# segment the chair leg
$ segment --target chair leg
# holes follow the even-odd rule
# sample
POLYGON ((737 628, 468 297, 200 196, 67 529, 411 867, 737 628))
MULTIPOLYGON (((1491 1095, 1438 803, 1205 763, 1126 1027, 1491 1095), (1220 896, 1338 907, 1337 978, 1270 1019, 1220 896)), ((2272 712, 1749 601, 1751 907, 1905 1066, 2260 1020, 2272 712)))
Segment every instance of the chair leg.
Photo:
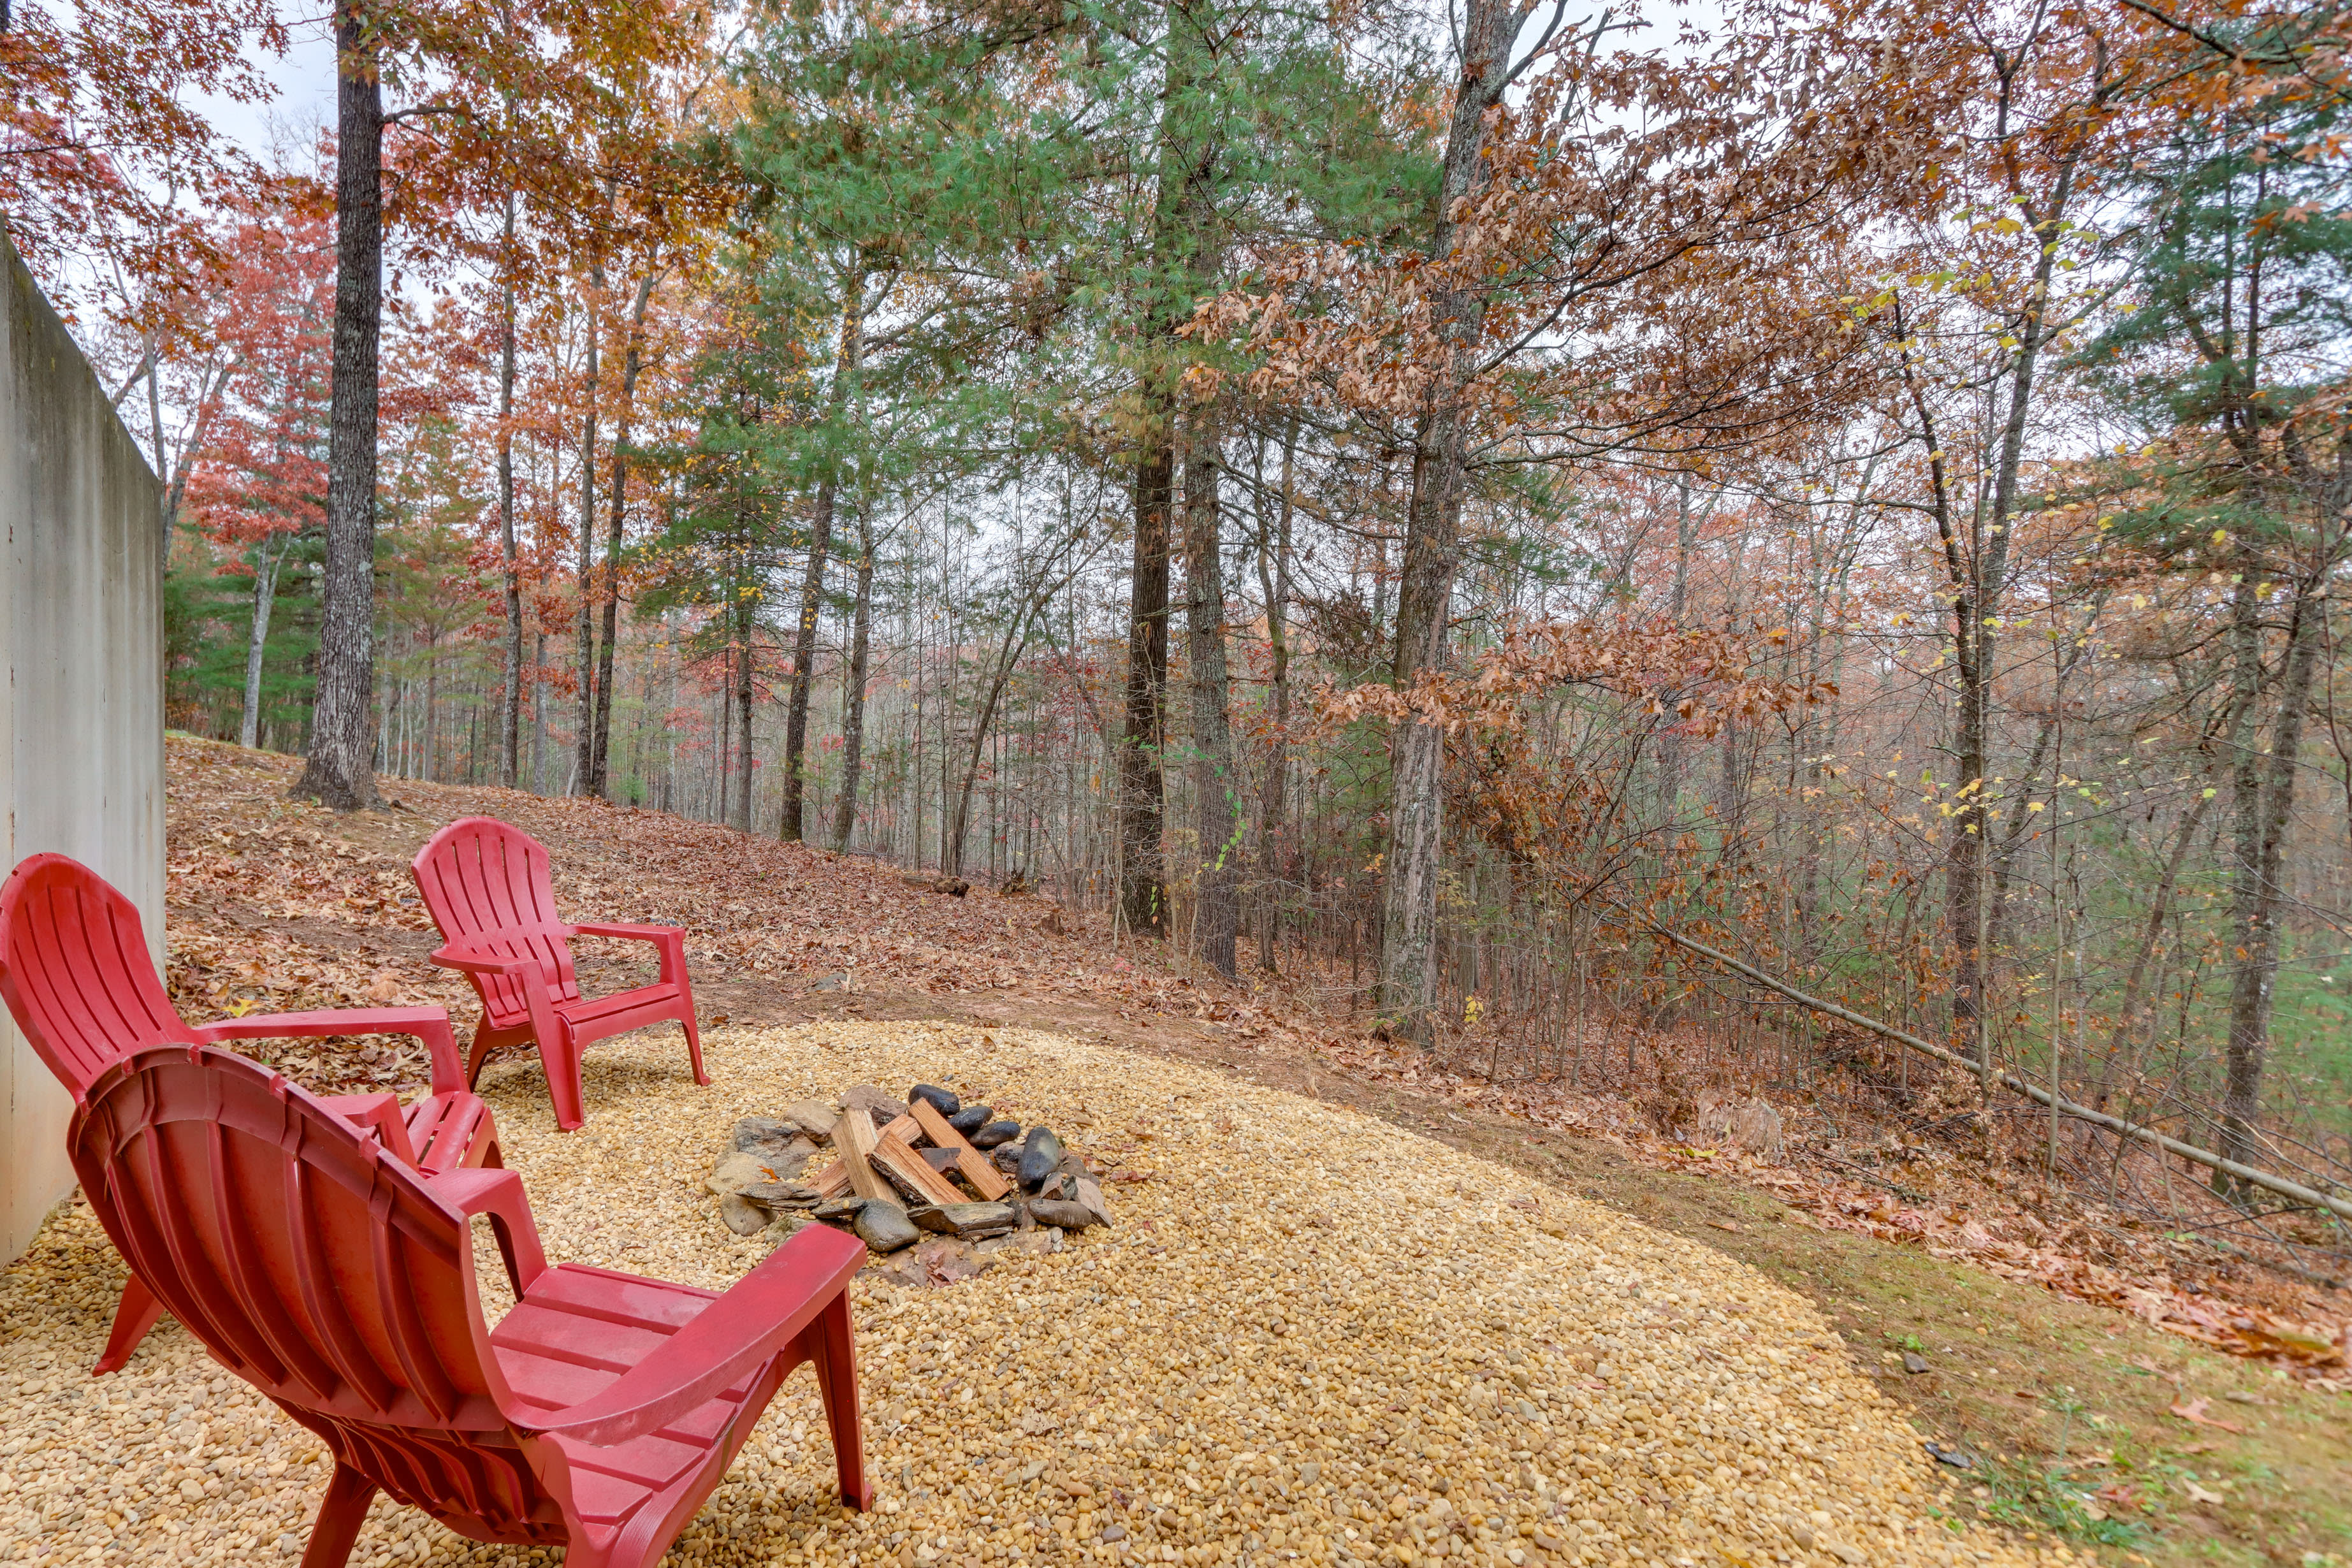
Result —
POLYGON ((120 1300, 105 1350, 91 1372, 94 1376, 109 1374, 121 1369, 165 1310, 163 1304, 135 1274, 128 1280, 120 1300))
POLYGON ((467 1089, 473 1091, 477 1087, 479 1074, 489 1052, 493 1047, 488 1039, 488 1023, 486 1016, 478 1025, 471 1040, 466 1068, 467 1089))
POLYGON ((344 1568, 377 1489, 376 1485, 358 1471, 338 1462, 314 1524, 301 1563, 301 1568, 344 1568))
POLYGON ((835 1295, 812 1327, 818 1339, 814 1358, 832 1443, 835 1450, 838 1479, 844 1502, 863 1511, 872 1509, 873 1494, 863 1463, 861 1415, 849 1304, 846 1290, 835 1295))
POLYGON ((541 1055, 559 1129, 566 1131, 577 1130, 585 1123, 580 1049, 569 1039, 552 1043, 541 1041, 541 1055))
POLYGON ((699 1043, 698 1025, 690 997, 688 997, 680 1020, 688 1044, 694 1079, 699 1085, 708 1086, 711 1081, 704 1067, 699 1043))

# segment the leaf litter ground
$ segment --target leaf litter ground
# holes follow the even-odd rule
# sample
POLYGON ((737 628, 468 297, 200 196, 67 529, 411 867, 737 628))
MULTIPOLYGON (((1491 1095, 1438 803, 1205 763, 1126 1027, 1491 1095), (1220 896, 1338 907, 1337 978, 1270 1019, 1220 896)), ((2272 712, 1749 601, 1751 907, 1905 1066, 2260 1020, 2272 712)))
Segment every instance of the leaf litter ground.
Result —
MULTIPOLYGON (((1230 1080, 1295 1090, 1489 1158, 1550 1190, 1557 1184, 1749 1264, 1812 1300, 1843 1336, 1850 1363, 1900 1403, 1924 1434, 1980 1458, 1947 1505, 2137 1550, 2158 1562, 2323 1562, 2352 1533, 2352 1455, 2342 1396, 2134 1326, 2116 1282, 2138 1290, 2143 1322, 2182 1302, 2183 1248, 2145 1234, 2119 1239, 2021 1205, 1961 1160, 1896 1179, 1933 1193, 1933 1203, 1893 1205, 1883 1176, 1836 1173, 1834 1155, 1867 1160, 1824 1114, 1786 1101, 1790 1158, 1778 1165, 1729 1158, 1663 1136, 1608 1085, 1491 1084, 1454 1064, 1383 1048, 1319 1005, 1310 975, 1235 988, 1177 970, 1151 943, 1125 943, 1065 911, 1053 931, 1037 899, 947 898, 904 884, 890 868, 647 812, 483 787, 384 780, 394 809, 341 816, 286 799, 299 760, 175 735, 168 738, 170 981, 188 1016, 372 1003, 442 1001, 465 1026, 474 1010, 464 984, 424 962, 436 942, 409 884, 405 862, 440 823, 476 811, 515 820, 550 845, 562 907, 574 918, 667 919, 687 927, 703 1016, 758 1025, 865 1018, 1031 1026, 1218 1069, 1230 1080), (2166 1408, 2200 1393, 2250 1429, 2244 1437, 2188 1425, 2166 1408), (1905 1375, 1899 1356, 1913 1342, 1929 1351, 1930 1373, 1905 1375), (2076 1502, 2096 1491, 2114 1504, 2110 1521, 2090 1521, 2076 1502), (2002 1476, 2029 1476, 2040 1501, 2019 1507, 2002 1476)), ((425 1065, 413 1041, 295 1042, 273 1059, 316 1089, 418 1087, 425 1065)), ((2248 1298, 2242 1276, 2216 1301, 2210 1274, 2172 1329, 2252 1300, 2342 1327, 2344 1298, 2248 1298)), ((583 978, 593 990, 645 973, 627 945, 581 942, 583 978)))

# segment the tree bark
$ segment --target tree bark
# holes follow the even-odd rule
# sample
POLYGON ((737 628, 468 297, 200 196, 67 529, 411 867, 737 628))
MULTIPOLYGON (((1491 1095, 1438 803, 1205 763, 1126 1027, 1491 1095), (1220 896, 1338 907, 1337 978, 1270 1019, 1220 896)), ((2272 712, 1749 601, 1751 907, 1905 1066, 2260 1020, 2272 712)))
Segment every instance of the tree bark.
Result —
POLYGON ((1269 973, 1276 973, 1277 921, 1281 906, 1276 892, 1284 868, 1279 848, 1286 798, 1290 650, 1286 620, 1290 584, 1290 554, 1297 426, 1294 422, 1285 436, 1276 528, 1270 542, 1261 530, 1257 564, 1266 613, 1270 655, 1269 698, 1273 722, 1259 805, 1258 870, 1265 902, 1259 935, 1259 968, 1269 973))
MULTIPOLYGON (((1487 295, 1459 280, 1433 289, 1432 317, 1444 358, 1417 425, 1399 601, 1392 680, 1405 689, 1445 663, 1449 608, 1458 560, 1460 514, 1466 475, 1466 429, 1463 399, 1488 310, 1487 295)), ((1444 729, 1415 716, 1402 722, 1392 739, 1391 813, 1377 1005, 1384 1029, 1423 1045, 1431 1041, 1436 978, 1438 886, 1443 842, 1444 729)), ((1512 79, 1510 51, 1533 8, 1506 0, 1468 0, 1463 13, 1461 67, 1443 168, 1437 224, 1428 251, 1443 266, 1454 251, 1465 206, 1492 182, 1485 153, 1489 117, 1512 79)))
POLYGON ((336 10, 338 86, 337 196, 337 272, 331 374, 325 564, 312 729, 303 773, 290 793, 345 812, 378 805, 373 774, 373 635, 378 374, 382 282, 382 96, 363 4, 346 0, 336 10))
POLYGON ((240 725, 240 745, 249 749, 257 747, 265 649, 272 612, 276 583, 292 536, 265 536, 257 545, 253 613, 249 629, 244 706, 240 725), (279 546, 274 554, 269 547, 275 539, 279 546))
POLYGON ((1187 605, 1187 646, 1197 847, 1195 938, 1201 956, 1223 977, 1235 976, 1238 912, 1233 864, 1234 812, 1227 660, 1224 641, 1224 587, 1222 571, 1221 454, 1213 408, 1198 410, 1189 430, 1183 473, 1187 605))
POLYGON ((1173 474, 1172 446, 1164 428, 1146 433, 1134 482, 1134 532, 1125 713, 1118 753, 1121 920, 1131 932, 1164 938, 1169 920, 1161 852, 1164 782, 1161 767, 1162 721, 1166 689, 1169 575, 1169 529, 1173 474))
POLYGON ((640 280, 630 313, 615 427, 604 579, 601 585, 602 637, 598 663, 590 794, 610 799, 609 745, 619 591, 619 565, 625 540, 627 450, 635 388, 642 368, 642 325, 650 297, 659 274, 652 269, 640 280))
POLYGON ((869 521, 862 506, 857 516, 860 552, 857 563, 851 652, 843 710, 844 772, 841 788, 835 802, 832 837, 835 851, 846 851, 854 827, 862 772, 862 746, 868 672, 871 607, 876 548, 869 521))
MULTIPOLYGON (((511 425, 516 374, 516 292, 510 273, 502 282, 497 474, 507 655, 499 694, 500 782, 510 789, 519 783, 524 637, 515 518, 515 487, 511 425)), ((501 268, 511 268, 517 195, 509 189, 505 203, 501 268)))
POLYGON ((734 683, 734 711, 738 733, 734 762, 738 786, 733 825, 738 830, 748 834, 751 829, 754 759, 751 747, 754 643, 753 599, 749 593, 739 593, 736 616, 740 658, 734 683))
MULTIPOLYGON (((2226 1060, 2221 1154, 2242 1164, 2263 1164, 2258 1141, 2262 1093, 2277 963, 2284 847, 2291 829, 2303 729, 2317 662, 2325 579, 2297 587, 2270 741, 2260 755, 2242 743, 2236 774, 2237 858, 2232 869, 2232 923, 2236 939, 2226 1060)), ((2251 623, 2254 570, 2249 562, 2238 596, 2251 623)), ((2231 1192, 2229 1177, 2216 1173, 2216 1191, 2231 1192)), ((2256 660, 2260 649, 2249 628, 2245 637, 2256 660)), ((2237 678, 2241 695, 2249 677, 2237 678)))
POLYGON ((576 557, 577 607, 575 633, 576 710, 572 772, 565 793, 589 795, 593 773, 593 697, 595 668, 593 561, 597 425, 600 365, 600 309, 604 275, 601 258, 592 264, 585 337, 584 400, 581 429, 581 491, 576 557))
MULTIPOLYGON (((814 500, 807 559, 798 610, 787 721, 781 840, 796 843, 803 838, 805 742, 824 573, 834 525, 838 478, 833 451, 828 451, 814 500)), ((837 446, 843 412, 853 401, 862 360, 863 271, 854 267, 845 281, 841 331, 828 407, 828 426, 837 446)))
POLYGON ((2106 1108, 2119 1066, 2131 1048, 2137 1028, 2147 967, 2153 960, 2184 865, 2216 793, 2201 789, 2180 829, 2149 902, 2134 959, 2126 976, 2107 1053, 2091 1104, 2102 1111, 2106 1108))
MULTIPOLYGON (((1937 510, 1954 610, 1954 652, 1960 689, 1955 748, 1957 765, 1948 851, 1948 924, 1958 955, 1953 986, 1955 1029, 1966 1031, 1968 1050, 1986 1082, 1992 1072, 1989 988, 1992 953, 1985 935, 1990 922, 1984 885, 1988 858, 1988 774, 1990 708, 2022 456, 2039 363, 2052 333, 2048 314, 2060 252, 2054 231, 2070 204, 2072 159, 2060 165, 2045 207, 2019 195, 2016 203, 2032 235, 2051 237, 2042 244, 2014 333, 2017 344, 2008 375, 2008 404, 1995 457, 1992 494, 1962 559, 1948 500, 1939 498, 1937 510)), ((1945 485, 1939 446, 1915 381, 1910 387, 1938 490, 1945 485)))

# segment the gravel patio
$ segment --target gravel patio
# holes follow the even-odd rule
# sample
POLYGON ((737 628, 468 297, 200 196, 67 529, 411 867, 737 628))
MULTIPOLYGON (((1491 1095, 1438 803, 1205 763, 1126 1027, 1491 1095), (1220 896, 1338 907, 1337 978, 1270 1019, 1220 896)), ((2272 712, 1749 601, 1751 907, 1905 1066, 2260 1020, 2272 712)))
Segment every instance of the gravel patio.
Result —
MULTIPOLYGON (((495 1063, 483 1078, 510 1165, 523 1172, 550 1256, 723 1288, 765 1250, 725 1229, 704 1181, 735 1120, 853 1082, 950 1081, 1151 1178, 1116 1185, 1114 1228, 1082 1231, 1056 1256, 1007 1255, 979 1278, 931 1289, 860 1279, 856 1321, 875 1512, 840 1508, 811 1373, 796 1373, 724 1484, 666 1561, 677 1564, 1305 1563, 1543 1568, 1591 1563, 1895 1564, 2074 1561, 2063 1549, 1951 1528, 1929 1511, 1940 1481, 1910 1428, 1861 1376, 1809 1304, 1722 1256, 1358 1114, 1179 1065, 1053 1036, 925 1025, 849 1023, 705 1034, 713 1088, 695 1088, 673 1034, 658 1030, 599 1047, 587 1058, 587 1128, 559 1135, 535 1062, 495 1063)), ((168 1319, 120 1375, 89 1378, 123 1273, 113 1251, 78 1200, 0 1279, 0 1563, 289 1563, 298 1556, 327 1470, 316 1441, 211 1363, 168 1319)), ((380 1498, 352 1563, 507 1564, 560 1560, 560 1553, 475 1544, 380 1498)))

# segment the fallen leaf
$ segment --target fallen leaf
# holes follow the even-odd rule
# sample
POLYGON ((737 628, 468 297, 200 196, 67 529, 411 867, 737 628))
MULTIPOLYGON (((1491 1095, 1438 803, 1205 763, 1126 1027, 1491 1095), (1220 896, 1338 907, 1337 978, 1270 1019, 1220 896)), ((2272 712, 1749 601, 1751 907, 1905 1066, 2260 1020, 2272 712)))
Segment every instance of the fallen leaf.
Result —
POLYGON ((2175 1416, 2196 1424, 2223 1430, 2241 1436, 2245 1435, 2243 1428, 2210 1416, 2206 1413, 2210 1400, 2201 1396, 2193 1400, 2175 1403, 2168 1406, 2168 1413, 2175 1416))
POLYGON ((2183 1483, 2186 1493, 2192 1501, 2202 1504, 2218 1504, 2225 1501, 2221 1494, 2206 1489, 2194 1481, 2184 1479, 2183 1483))

